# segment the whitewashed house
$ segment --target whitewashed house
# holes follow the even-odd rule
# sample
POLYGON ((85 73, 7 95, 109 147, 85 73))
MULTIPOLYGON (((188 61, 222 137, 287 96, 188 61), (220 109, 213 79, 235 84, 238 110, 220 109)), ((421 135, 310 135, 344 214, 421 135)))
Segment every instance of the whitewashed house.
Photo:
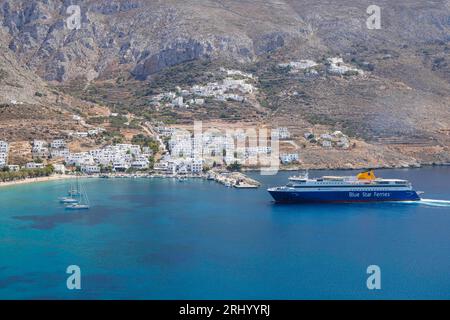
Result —
POLYGON ((70 153, 69 149, 65 148, 61 149, 54 149, 50 151, 50 154, 51 158, 65 158, 69 156, 70 154, 70 153))
POLYGON ((81 166, 81 170, 83 173, 90 174, 97 174, 101 171, 99 166, 97 165, 83 165, 81 166))
POLYGON ((114 171, 122 172, 127 171, 130 167, 130 163, 129 165, 126 161, 120 160, 116 160, 118 161, 114 161, 112 165, 114 171))
POLYGON ((148 157, 147 157, 143 155, 137 155, 139 156, 135 156, 134 160, 131 161, 131 167, 135 169, 141 170, 148 169, 149 167, 149 162, 148 157))
POLYGON ((48 148, 46 147, 37 148, 33 147, 32 150, 32 154, 33 158, 38 158, 45 159, 49 157, 50 153, 48 148))
POLYGON ((199 174, 203 172, 203 161, 198 159, 193 159, 190 165, 191 172, 194 174, 199 174))
POLYGON ((54 172, 64 174, 66 173, 66 167, 62 164, 53 164, 54 172))
POLYGON ((8 143, 4 141, 0 141, 0 168, 5 167, 8 161, 9 148, 9 144, 8 143))
POLYGON ((277 128, 275 132, 276 136, 280 139, 288 139, 292 136, 291 135, 289 131, 288 128, 284 127, 280 127, 282 128, 277 128))
POLYGON ((65 158, 65 162, 69 165, 81 166, 86 165, 93 165, 95 164, 94 159, 88 152, 83 152, 79 153, 72 153, 68 156, 65 158))
POLYGON ((40 148, 47 147, 47 145, 48 145, 46 141, 42 140, 34 140, 32 144, 33 148, 40 148))
POLYGON ((44 164, 42 163, 28 162, 30 163, 27 163, 25 167, 27 168, 25 169, 40 169, 44 168, 44 164))
POLYGON ((17 172, 20 171, 20 166, 18 165, 8 165, 8 167, 9 171, 13 172, 17 172))
POLYGON ((8 143, 4 141, 0 141, 0 153, 8 153, 9 151, 9 145, 8 143))
POLYGON ((62 139, 56 139, 51 142, 50 147, 54 149, 65 148, 66 146, 66 144, 64 140, 62 139))
POLYGON ((288 154, 281 154, 280 157, 280 161, 284 164, 288 164, 293 162, 297 162, 299 159, 299 157, 298 153, 290 153, 288 154))

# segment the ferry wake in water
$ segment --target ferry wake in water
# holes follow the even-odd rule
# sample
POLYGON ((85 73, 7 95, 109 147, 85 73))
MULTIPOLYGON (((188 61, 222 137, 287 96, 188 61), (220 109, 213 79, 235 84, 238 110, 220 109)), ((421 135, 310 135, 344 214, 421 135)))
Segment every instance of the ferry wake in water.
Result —
POLYGON ((446 200, 428 199, 422 199, 419 201, 414 201, 410 203, 413 203, 423 205, 441 207, 450 207, 450 200, 446 200))

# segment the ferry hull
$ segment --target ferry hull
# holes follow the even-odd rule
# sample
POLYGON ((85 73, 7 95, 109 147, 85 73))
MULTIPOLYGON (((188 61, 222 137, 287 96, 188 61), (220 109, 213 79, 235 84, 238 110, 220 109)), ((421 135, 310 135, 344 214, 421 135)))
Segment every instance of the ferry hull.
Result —
POLYGON ((322 191, 318 192, 296 191, 268 190, 268 191, 277 203, 328 203, 343 202, 347 203, 358 202, 377 202, 400 201, 417 201, 421 199, 414 190, 408 191, 369 191, 365 192, 361 191, 322 191))

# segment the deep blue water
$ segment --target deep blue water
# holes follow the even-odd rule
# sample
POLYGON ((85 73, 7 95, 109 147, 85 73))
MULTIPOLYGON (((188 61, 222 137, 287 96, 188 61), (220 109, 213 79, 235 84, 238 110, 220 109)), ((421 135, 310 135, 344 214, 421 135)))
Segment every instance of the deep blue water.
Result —
MULTIPOLYGON (((242 190, 230 189, 211 181, 193 180, 183 182, 167 179, 90 179, 84 180, 93 207, 87 212, 66 212, 56 199, 68 190, 68 182, 60 181, 0 188, 0 298, 7 299, 240 299, 333 299, 450 298, 450 203, 406 203, 307 205, 275 205, 265 189, 269 186, 284 184, 291 173, 281 173, 273 177, 265 177, 255 173, 254 177, 265 185, 257 190, 242 190), (66 267, 74 264, 80 266, 82 274, 82 291, 69 291, 66 287, 66 267), (382 286, 381 291, 369 291, 366 286, 366 267, 373 264, 380 265, 382 286)), ((450 167, 438 167, 408 170, 378 170, 379 176, 411 179, 417 190, 426 191, 424 198, 450 200, 450 167)), ((331 172, 309 172, 313 176, 331 172)), ((348 174, 352 172, 334 172, 332 174, 348 174)))

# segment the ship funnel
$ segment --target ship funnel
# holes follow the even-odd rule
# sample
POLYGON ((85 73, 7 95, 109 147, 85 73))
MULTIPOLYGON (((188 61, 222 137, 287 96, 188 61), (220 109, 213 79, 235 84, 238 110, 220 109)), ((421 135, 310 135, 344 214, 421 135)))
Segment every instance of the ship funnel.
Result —
POLYGON ((376 178, 374 172, 374 170, 370 170, 368 171, 362 172, 357 175, 357 179, 360 180, 375 180, 376 178))

